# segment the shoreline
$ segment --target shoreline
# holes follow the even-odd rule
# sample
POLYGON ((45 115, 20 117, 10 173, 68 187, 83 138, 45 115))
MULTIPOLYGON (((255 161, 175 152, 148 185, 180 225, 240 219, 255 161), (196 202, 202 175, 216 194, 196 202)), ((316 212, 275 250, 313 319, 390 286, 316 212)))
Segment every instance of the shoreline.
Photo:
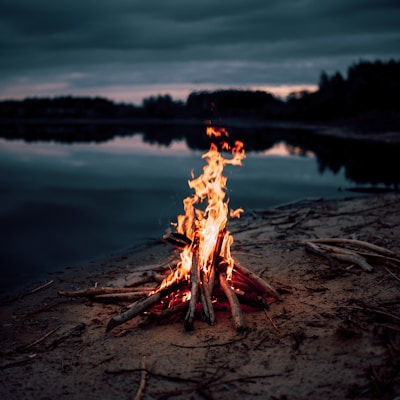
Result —
MULTIPOLYGON (((102 274, 106 265, 114 264, 118 267, 125 264, 128 269, 132 263, 144 264, 151 261, 151 253, 160 253, 160 258, 167 257, 172 251, 171 246, 162 241, 162 236, 160 236, 128 246, 123 247, 94 257, 90 257, 73 263, 69 263, 52 270, 43 271, 41 274, 31 278, 25 282, 16 285, 7 290, 3 291, 0 296, 0 305, 8 303, 24 296, 39 287, 55 279, 65 279, 59 277, 93 275, 102 274)), ((349 201, 365 198, 388 194, 395 195, 399 193, 397 190, 376 188, 372 191, 367 188, 360 187, 352 189, 344 189, 349 195, 345 197, 329 198, 304 198, 278 204, 265 210, 258 209, 246 211, 241 215, 248 217, 257 213, 295 207, 305 203, 312 203, 349 201)), ((235 219, 229 222, 235 226, 235 219)))
MULTIPOLYGON (((118 259, 117 265, 131 257, 135 258, 135 262, 145 262, 151 249, 156 248, 158 252, 163 255, 167 254, 171 249, 162 240, 162 236, 149 239, 143 241, 129 246, 125 246, 109 252, 92 257, 85 258, 76 262, 64 264, 42 272, 38 275, 33 276, 26 280, 0 292, 0 304, 7 303, 12 299, 23 297, 32 290, 60 276, 69 276, 74 273, 79 274, 84 274, 101 273, 100 265, 107 265, 118 259), (91 266, 95 266, 95 270, 91 271, 91 266)), ((340 197, 328 199, 320 198, 310 198, 298 199, 288 202, 278 204, 269 208, 271 210, 295 206, 303 202, 340 201, 346 199, 355 199, 382 193, 397 193, 393 189, 370 191, 362 188, 358 191, 357 188, 352 190, 346 189, 342 191, 350 193, 346 198, 340 197)), ((254 210, 245 211, 243 215, 251 215, 264 210, 254 210)), ((234 224, 235 220, 230 222, 234 224)))
POLYGON ((176 256, 170 245, 159 242, 141 251, 128 251, 55 274, 51 285, 1 306, 0 347, 0 395, 5 398, 49 399, 57 397, 65 399, 111 399, 132 398, 140 384, 143 365, 147 375, 143 398, 199 399, 288 398, 304 399, 327 397, 334 399, 394 398, 400 391, 400 300, 400 263, 384 263, 382 257, 371 260, 373 270, 367 273, 357 266, 342 262, 332 265, 325 258, 305 250, 304 241, 319 238, 355 239, 383 247, 400 256, 400 193, 388 193, 338 200, 305 200, 247 214, 229 226, 234 238, 232 253, 237 260, 281 292, 281 301, 271 303, 268 311, 245 308, 244 313, 249 329, 246 333, 235 333, 229 308, 216 304, 217 323, 213 327, 196 319, 194 332, 184 332, 182 321, 140 326, 140 316, 105 334, 105 328, 111 317, 119 313, 126 305, 95 302, 86 298, 65 298, 57 294, 59 290, 77 290, 96 286, 120 286, 134 271, 144 273, 158 267, 171 265, 176 256))

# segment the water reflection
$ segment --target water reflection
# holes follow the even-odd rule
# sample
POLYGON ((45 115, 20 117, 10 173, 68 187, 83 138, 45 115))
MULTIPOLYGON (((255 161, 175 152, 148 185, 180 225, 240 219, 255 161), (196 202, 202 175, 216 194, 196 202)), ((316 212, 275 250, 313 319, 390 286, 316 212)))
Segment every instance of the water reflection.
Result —
MULTIPOLYGON (((400 149, 400 144, 385 145, 381 143, 367 142, 351 139, 346 140, 322 135, 317 135, 306 127, 292 128, 281 127, 269 128, 254 128, 233 126, 228 128, 232 140, 243 140, 247 152, 254 152, 266 154, 272 149, 278 151, 275 146, 279 145, 281 150, 298 155, 307 155, 314 154, 318 161, 319 169, 321 173, 327 170, 336 173, 343 168, 348 179, 360 184, 381 184, 397 188, 400 181, 400 160, 398 156, 400 149)), ((16 125, 2 126, 0 136, 14 139, 19 138, 27 141, 50 140, 56 140, 61 143, 107 143, 108 148, 112 145, 124 152, 126 148, 144 152, 169 153, 176 150, 177 154, 184 154, 194 150, 203 151, 209 147, 209 140, 204 133, 205 129, 204 124, 192 123, 187 122, 179 125, 169 124, 100 124, 85 125, 81 124, 65 124, 61 126, 48 124, 16 125), (125 139, 121 142, 122 138, 129 137, 130 144, 125 139), (157 147, 145 146, 146 142, 157 147)))

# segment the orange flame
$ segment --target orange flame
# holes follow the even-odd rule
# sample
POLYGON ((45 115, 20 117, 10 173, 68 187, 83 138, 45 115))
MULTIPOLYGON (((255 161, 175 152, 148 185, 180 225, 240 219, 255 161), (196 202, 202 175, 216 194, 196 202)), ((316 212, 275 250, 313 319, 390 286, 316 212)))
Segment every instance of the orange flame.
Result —
MULTIPOLYGON (((246 157, 242 141, 236 141, 232 149, 225 140, 221 144, 221 150, 231 150, 233 156, 229 159, 223 157, 216 144, 212 143, 209 150, 201 157, 207 161, 202 174, 196 178, 192 175, 192 179, 188 181, 189 187, 194 190, 194 194, 183 200, 185 214, 177 216, 177 232, 186 236, 192 241, 192 245, 188 245, 181 251, 180 260, 172 279, 179 279, 184 278, 190 281, 190 274, 194 253, 193 247, 195 240, 197 244, 196 257, 200 267, 208 277, 219 233, 224 230, 228 220, 228 204, 229 200, 225 200, 227 179, 223 174, 224 167, 227 165, 242 166, 242 160, 246 157)), ((221 249, 221 255, 227 265, 227 275, 229 279, 233 266, 233 260, 230 254, 230 249, 233 239, 231 235, 226 234, 221 249)), ((223 128, 207 127, 207 136, 228 137, 228 132, 223 128)), ((230 216, 239 219, 242 209, 230 210, 230 216)), ((166 283, 162 282, 161 287, 166 283)))
POLYGON ((209 125, 206 129, 206 132, 207 136, 212 137, 212 136, 219 137, 223 136, 224 135, 225 137, 229 137, 229 135, 227 131, 223 128, 218 128, 210 126, 209 125))

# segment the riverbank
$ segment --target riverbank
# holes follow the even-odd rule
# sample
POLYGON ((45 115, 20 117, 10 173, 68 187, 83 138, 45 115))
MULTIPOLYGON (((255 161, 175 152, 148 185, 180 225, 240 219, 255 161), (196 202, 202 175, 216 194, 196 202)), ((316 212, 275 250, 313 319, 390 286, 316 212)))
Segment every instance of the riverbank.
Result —
POLYGON ((105 328, 110 318, 120 312, 124 305, 98 303, 86 298, 68 298, 57 295, 60 290, 77 290, 97 286, 119 286, 138 271, 142 274, 173 262, 176 256, 169 245, 161 242, 145 248, 129 251, 54 274, 50 283, 43 282, 15 299, 1 305, 0 348, 0 396, 9 399, 127 399, 134 398, 141 382, 145 385, 142 399, 206 399, 231 398, 310 399, 328 397, 332 399, 354 398, 359 399, 375 398, 392 399, 400 393, 400 267, 397 261, 378 256, 368 259, 374 271, 367 272, 353 263, 331 261, 305 249, 305 241, 320 238, 354 239, 380 246, 400 255, 400 195, 391 193, 351 199, 324 201, 309 200, 263 211, 248 213, 230 225, 235 241, 231 252, 240 262, 274 286, 281 294, 282 300, 272 303, 268 312, 245 308, 244 313, 249 329, 246 333, 236 334, 229 309, 216 305, 217 324, 212 326, 197 320, 193 333, 184 332, 182 321, 140 326, 141 317, 129 321, 106 334, 105 328))

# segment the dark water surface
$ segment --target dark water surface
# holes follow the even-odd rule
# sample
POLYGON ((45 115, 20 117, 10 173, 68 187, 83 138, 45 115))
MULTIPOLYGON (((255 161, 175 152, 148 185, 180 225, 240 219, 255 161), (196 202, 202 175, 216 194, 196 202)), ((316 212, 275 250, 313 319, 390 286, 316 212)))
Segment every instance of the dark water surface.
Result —
MULTIPOLYGON (((32 280, 46 279, 46 273, 153 239, 161 237, 177 215, 183 212, 182 199, 191 193, 187 184, 191 171, 198 177, 205 162, 201 158, 202 151, 191 151, 183 140, 174 142, 168 147, 145 143, 140 135, 113 138, 105 143, 69 144, 60 144, 52 142, 39 142, 27 143, 21 140, 12 141, 0 139, 0 293, 32 280)), ((337 191, 341 187, 348 187, 353 185, 346 177, 342 169, 334 173, 327 171, 319 173, 317 160, 311 152, 300 156, 291 148, 291 155, 284 143, 279 143, 267 151, 248 154, 242 167, 227 166, 224 173, 228 178, 228 195, 231 207, 242 207, 246 210, 262 209, 299 199, 312 197, 333 198, 349 196, 349 193, 337 191)))

